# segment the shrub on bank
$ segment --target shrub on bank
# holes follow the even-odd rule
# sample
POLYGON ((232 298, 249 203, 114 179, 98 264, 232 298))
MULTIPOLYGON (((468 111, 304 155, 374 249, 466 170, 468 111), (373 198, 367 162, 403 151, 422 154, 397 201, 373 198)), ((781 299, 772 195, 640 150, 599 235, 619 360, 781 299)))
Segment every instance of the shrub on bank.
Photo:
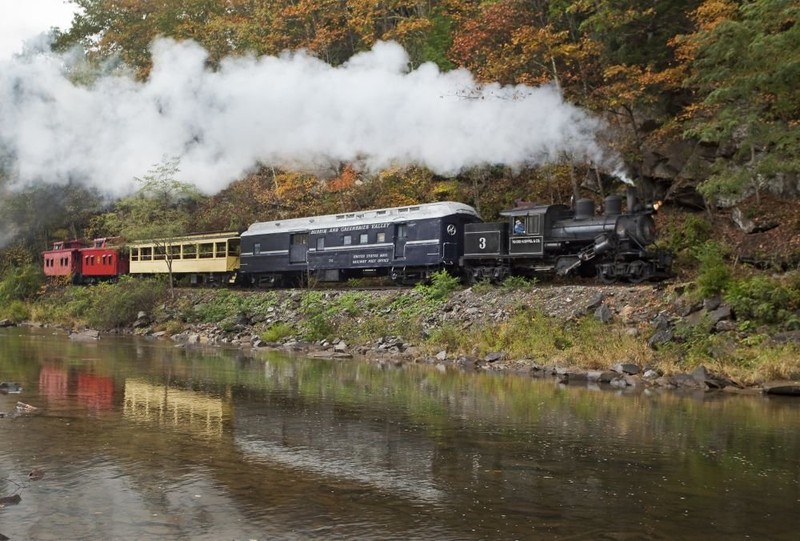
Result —
POLYGON ((284 339, 295 334, 295 330, 290 324, 283 322, 278 322, 267 328, 260 336, 261 339, 266 342, 279 342, 284 339))
POLYGON ((446 299, 449 295, 461 287, 460 281, 458 277, 452 275, 446 271, 442 270, 432 274, 430 283, 420 283, 415 286, 414 290, 421 294, 426 299, 434 301, 446 299))
POLYGON ((102 283, 89 289, 92 295, 92 305, 88 315, 88 322, 91 327, 99 329, 108 329, 119 328, 131 324, 136 321, 139 312, 152 313, 157 302, 163 298, 167 289, 167 284, 164 280, 156 279, 141 280, 123 276, 117 284, 102 283))
POLYGON ((123 327, 134 323, 140 310, 151 314, 157 303, 163 300, 167 290, 167 282, 160 279, 143 279, 124 277, 117 283, 103 283, 92 286, 71 286, 55 291, 32 306, 32 315, 37 321, 58 323, 72 326, 87 325, 96 329, 107 330, 123 327))
POLYGON ((14 323, 19 323, 30 319, 31 312, 27 304, 20 300, 14 300, 9 303, 4 305, 0 311, 0 318, 9 320, 14 323))
POLYGON ((763 276, 755 276, 739 280, 733 281, 728 288, 725 299, 731 306, 740 321, 750 320, 758 324, 781 324, 791 328, 800 327, 800 277, 796 274, 787 279, 781 280, 763 276))
POLYGON ((21 301, 29 300, 35 297, 40 290, 44 282, 44 276, 40 268, 31 265, 24 265, 16 267, 12 267, 7 270, 0 281, 0 301, 4 302, 21 301))
POLYGON ((713 297, 722 293, 726 290, 731 280, 732 275, 730 267, 726 263, 724 258, 725 252, 721 246, 713 241, 709 241, 701 245, 696 251, 696 257, 700 264, 696 282, 698 290, 698 294, 703 298, 713 297))

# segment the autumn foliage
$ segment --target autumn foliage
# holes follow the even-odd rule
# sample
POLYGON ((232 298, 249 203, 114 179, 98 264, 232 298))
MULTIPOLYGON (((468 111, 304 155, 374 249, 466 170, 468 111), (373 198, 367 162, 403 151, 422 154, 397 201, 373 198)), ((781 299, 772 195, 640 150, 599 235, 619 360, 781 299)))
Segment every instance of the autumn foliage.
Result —
MULTIPOLYGON (((72 0, 84 10, 58 39, 59 48, 80 44, 97 60, 116 56, 147 78, 151 61, 148 46, 156 35, 195 40, 208 50, 211 68, 226 56, 278 54, 285 50, 303 49, 335 66, 382 40, 396 40, 410 53, 412 66, 434 61, 441 70, 465 67, 480 81, 507 84, 556 85, 567 99, 604 116, 614 129, 611 142, 637 176, 647 148, 671 139, 709 143, 737 149, 708 173, 707 197, 724 190, 743 190, 766 177, 800 172, 800 97, 797 83, 800 72, 800 8, 792 0, 671 0, 652 2, 629 0, 156 0, 72 0), (738 183, 723 182, 734 172, 738 183)), ((604 191, 603 183, 597 171, 557 164, 532 171, 511 171, 488 167, 463 172, 456 179, 441 179, 420 168, 397 169, 366 175, 353 164, 342 163, 323 175, 265 168, 254 172, 203 204, 195 227, 239 228, 254 220, 325 211, 335 212, 355 207, 399 205, 440 198, 457 198, 495 212, 504 200, 583 190, 604 191)))

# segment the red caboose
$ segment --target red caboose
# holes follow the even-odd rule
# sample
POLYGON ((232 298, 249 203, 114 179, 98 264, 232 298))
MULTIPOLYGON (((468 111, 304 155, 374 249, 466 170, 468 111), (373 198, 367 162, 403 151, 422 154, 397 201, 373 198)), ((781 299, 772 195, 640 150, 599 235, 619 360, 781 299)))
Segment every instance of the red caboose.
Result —
POLYGON ((81 264, 80 249, 86 245, 80 240, 71 240, 69 241, 58 241, 53 243, 53 249, 42 252, 43 260, 43 268, 45 276, 72 276, 75 281, 79 280, 82 271, 81 264))
POLYGON ((129 258, 115 243, 119 238, 102 238, 94 240, 91 247, 80 248, 80 254, 82 261, 82 277, 81 281, 86 282, 102 281, 116 278, 129 272, 129 258))

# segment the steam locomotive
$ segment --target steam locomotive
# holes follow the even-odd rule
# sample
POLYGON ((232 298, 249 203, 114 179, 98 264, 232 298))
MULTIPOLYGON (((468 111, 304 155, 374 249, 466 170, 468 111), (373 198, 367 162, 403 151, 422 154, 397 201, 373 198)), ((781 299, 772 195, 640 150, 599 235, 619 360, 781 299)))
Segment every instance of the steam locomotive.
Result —
POLYGON ((465 230, 464 270, 471 280, 500 281, 510 275, 532 276, 540 272, 553 272, 562 276, 573 274, 599 277, 603 282, 626 281, 635 283, 647 280, 663 279, 671 275, 672 256, 666 250, 651 250, 656 238, 656 230, 653 214, 657 211, 658 205, 643 205, 636 196, 634 189, 629 189, 627 195, 627 209, 623 214, 622 199, 618 194, 605 197, 603 216, 596 216, 594 202, 589 199, 579 199, 573 208, 562 205, 536 205, 520 207, 502 212, 507 219, 503 222, 470 224, 465 230))
POLYGON ((56 244, 58 248, 44 253, 46 274, 78 273, 82 282, 108 279, 112 262, 117 275, 128 272, 135 275, 166 274, 171 267, 174 278, 185 278, 191 283, 241 284, 251 286, 291 286, 307 282, 311 278, 321 282, 338 282, 360 277, 385 276, 402 285, 425 280, 433 273, 443 269, 468 281, 500 281, 511 275, 529 277, 545 271, 559 275, 597 276, 604 282, 656 280, 670 276, 672 258, 666 251, 651 249, 656 239, 653 215, 658 207, 640 203, 633 190, 628 190, 626 210, 619 195, 607 196, 602 215, 597 216, 592 200, 580 199, 571 207, 563 205, 524 205, 502 212, 503 221, 485 224, 473 207, 457 202, 444 202, 254 223, 244 232, 209 233, 162 240, 128 243, 125 249, 105 247, 103 276, 92 276, 98 256, 71 242, 56 244), (53 267, 53 260, 65 263, 53 267))

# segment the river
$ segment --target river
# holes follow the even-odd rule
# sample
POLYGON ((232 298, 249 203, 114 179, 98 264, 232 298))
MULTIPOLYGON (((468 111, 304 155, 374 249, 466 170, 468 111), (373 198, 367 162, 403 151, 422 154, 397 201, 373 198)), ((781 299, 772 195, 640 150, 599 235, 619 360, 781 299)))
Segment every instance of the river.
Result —
POLYGON ((467 373, 428 366, 383 367, 356 361, 328 361, 225 349, 185 349, 166 341, 104 336, 98 342, 74 342, 54 329, 0 329, 0 381, 20 383, 20 394, 0 394, 0 411, 14 413, 18 400, 39 408, 35 413, 0 419, 0 498, 19 494, 20 501, 0 508, 0 533, 13 540, 282 540, 329 539, 421 540, 606 539, 795 539, 800 525, 800 399, 706 394, 683 395, 668 391, 625 393, 597 388, 568 387, 523 376, 467 373))

